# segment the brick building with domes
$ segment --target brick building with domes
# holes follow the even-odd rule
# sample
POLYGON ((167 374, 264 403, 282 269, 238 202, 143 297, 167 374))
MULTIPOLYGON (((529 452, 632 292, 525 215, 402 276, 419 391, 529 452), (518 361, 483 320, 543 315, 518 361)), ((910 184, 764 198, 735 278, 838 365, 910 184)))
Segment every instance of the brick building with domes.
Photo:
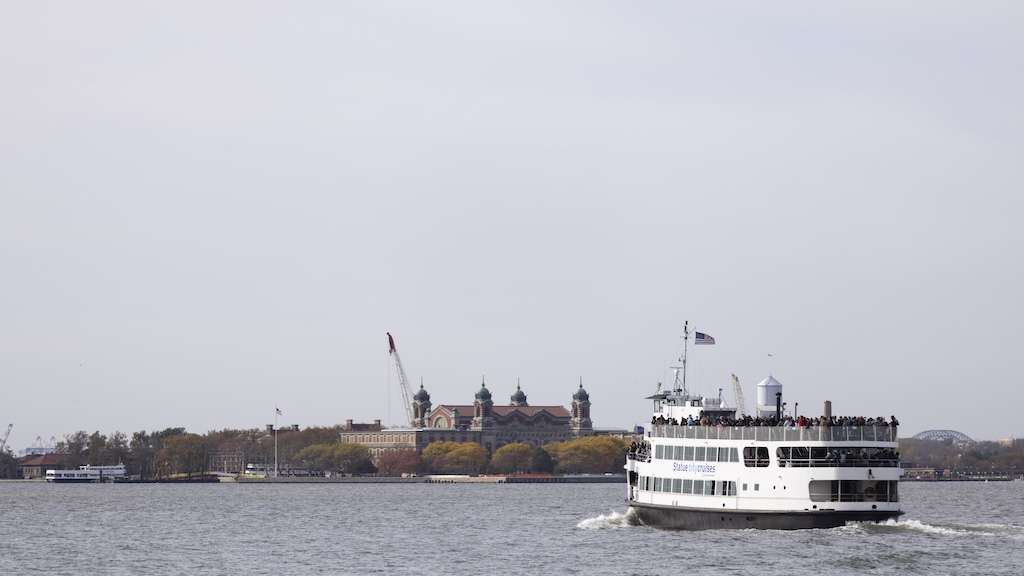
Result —
POLYGON ((480 444, 491 454, 503 445, 520 442, 536 447, 553 442, 567 441, 592 436, 594 431, 590 415, 591 399, 581 383, 572 396, 570 411, 561 406, 529 406, 526 395, 518 384, 507 405, 495 405, 491 393, 484 382, 476 393, 472 404, 432 404, 429 394, 423 386, 414 394, 412 402, 413 421, 410 427, 373 430, 349 430, 341 432, 341 441, 358 443, 367 446, 374 457, 389 449, 415 448, 419 453, 429 444, 440 441, 473 442, 480 444))

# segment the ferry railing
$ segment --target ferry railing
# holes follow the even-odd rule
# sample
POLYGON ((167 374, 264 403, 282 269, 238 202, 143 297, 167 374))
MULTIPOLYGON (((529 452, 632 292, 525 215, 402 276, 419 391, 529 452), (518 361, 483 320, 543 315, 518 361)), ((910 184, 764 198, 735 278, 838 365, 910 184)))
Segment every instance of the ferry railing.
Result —
POLYGON ((779 460, 779 467, 795 467, 799 468, 814 467, 897 467, 899 464, 899 460, 895 458, 852 458, 842 461, 831 459, 789 459, 783 458, 779 460))
POLYGON ((726 426, 657 424, 651 426, 649 433, 650 437, 707 440, 738 440, 764 442, 789 441, 812 442, 897 442, 896 428, 888 426, 820 426, 808 427, 786 426, 726 426))

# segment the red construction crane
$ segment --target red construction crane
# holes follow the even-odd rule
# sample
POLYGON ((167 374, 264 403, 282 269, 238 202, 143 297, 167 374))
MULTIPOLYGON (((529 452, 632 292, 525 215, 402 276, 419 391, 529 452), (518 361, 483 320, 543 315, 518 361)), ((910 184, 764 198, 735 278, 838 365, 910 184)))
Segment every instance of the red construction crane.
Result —
POLYGON ((389 343, 389 354, 398 377, 399 385, 408 422, 410 426, 415 426, 411 401, 413 394, 409 384, 392 336, 387 332, 389 343))

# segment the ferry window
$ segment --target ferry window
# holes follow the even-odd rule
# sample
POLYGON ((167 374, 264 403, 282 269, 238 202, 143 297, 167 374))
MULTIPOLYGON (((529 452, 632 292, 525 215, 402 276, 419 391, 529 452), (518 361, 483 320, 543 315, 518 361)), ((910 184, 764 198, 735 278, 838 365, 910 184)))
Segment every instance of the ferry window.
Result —
POLYGON ((693 494, 704 494, 704 480, 694 480, 693 489, 693 494))
POLYGON ((654 492, 658 492, 662 491, 662 485, 663 479, 659 477, 656 477, 654 481, 654 492))
POLYGON ((754 483, 754 491, 758 491, 759 489, 759 484, 754 483))
POLYGON ((682 485, 682 480, 678 478, 674 478, 676 479, 672 479, 672 492, 676 493, 680 493, 682 485))
POLYGON ((689 494, 693 494, 693 480, 689 479, 684 479, 683 484, 682 493, 689 494))
POLYGON ((655 447, 655 459, 663 459, 664 457, 664 446, 662 445, 658 445, 656 446, 655 447))
POLYGON ((683 460, 688 461, 694 461, 694 446, 685 446, 684 449, 684 456, 683 460))
POLYGON ((730 462, 739 462, 738 453, 738 449, 736 448, 731 448, 730 451, 730 462))
POLYGON ((706 461, 713 462, 718 460, 718 447, 708 447, 706 454, 706 461))
POLYGON ((747 491, 748 487, 746 483, 743 483, 742 485, 742 489, 743 491, 747 491))
POLYGON ((695 461, 705 461, 706 448, 702 446, 698 446, 695 450, 695 461))
POLYGON ((749 446, 743 448, 744 465, 750 467, 750 466, 759 467, 767 467, 769 463, 768 452, 767 447, 760 447, 749 446))
POLYGON ((673 459, 676 460, 682 460, 683 458, 683 447, 681 446, 675 446, 674 449, 674 455, 673 459))
POLYGON ((713 495, 715 492, 715 487, 716 481, 705 481, 704 490, 704 495, 713 495))

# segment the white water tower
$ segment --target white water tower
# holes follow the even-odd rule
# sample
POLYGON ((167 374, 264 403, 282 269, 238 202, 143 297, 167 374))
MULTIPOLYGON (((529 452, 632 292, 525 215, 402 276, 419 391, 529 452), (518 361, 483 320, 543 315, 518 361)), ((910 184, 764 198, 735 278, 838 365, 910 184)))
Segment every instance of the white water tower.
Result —
POLYGON ((762 380, 757 386, 757 400, 756 415, 759 417, 769 417, 776 415, 776 394, 781 394, 782 390, 782 384, 770 375, 766 379, 762 380))

